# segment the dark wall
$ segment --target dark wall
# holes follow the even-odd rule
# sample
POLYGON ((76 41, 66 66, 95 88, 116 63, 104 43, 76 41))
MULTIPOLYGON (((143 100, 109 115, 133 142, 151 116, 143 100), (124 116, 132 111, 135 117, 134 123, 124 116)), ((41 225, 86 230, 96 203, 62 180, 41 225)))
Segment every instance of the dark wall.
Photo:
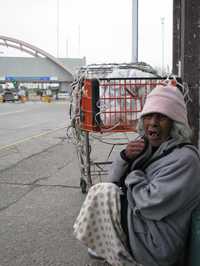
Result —
POLYGON ((200 0, 174 0, 173 17, 173 72, 178 75, 178 68, 179 62, 181 62, 179 70, 182 78, 184 82, 188 84, 192 101, 188 105, 188 113, 190 125, 191 125, 194 132, 194 141, 196 145, 199 140, 199 99, 200 77, 200 0))
POLYGON ((174 0, 173 3, 173 56, 172 54, 173 62, 173 73, 177 75, 179 75, 178 68, 179 63, 181 59, 181 0, 174 0))

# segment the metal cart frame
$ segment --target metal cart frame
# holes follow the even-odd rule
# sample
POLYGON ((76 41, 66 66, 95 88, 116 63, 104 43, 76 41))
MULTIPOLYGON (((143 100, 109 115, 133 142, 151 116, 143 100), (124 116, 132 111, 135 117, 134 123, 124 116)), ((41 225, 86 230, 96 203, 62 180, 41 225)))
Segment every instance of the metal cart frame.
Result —
MULTIPOLYGON (((112 163, 113 162, 108 160, 99 162, 91 160, 91 154, 90 133, 104 134, 106 132, 118 133, 131 132, 136 132, 136 122, 142 109, 144 103, 147 95, 155 86, 163 84, 166 80, 166 78, 154 77, 137 77, 135 78, 108 78, 92 79, 86 78, 81 80, 79 84, 79 94, 77 102, 78 107, 76 106, 77 111, 74 122, 74 127, 81 137, 82 142, 77 150, 79 161, 81 165, 80 168, 81 176, 80 181, 80 185, 82 193, 86 193, 93 184, 92 176, 97 173, 106 174, 103 167, 112 163), (92 171, 91 167, 97 167, 99 171, 92 171)), ((113 151, 115 145, 114 143, 109 154, 113 151)))

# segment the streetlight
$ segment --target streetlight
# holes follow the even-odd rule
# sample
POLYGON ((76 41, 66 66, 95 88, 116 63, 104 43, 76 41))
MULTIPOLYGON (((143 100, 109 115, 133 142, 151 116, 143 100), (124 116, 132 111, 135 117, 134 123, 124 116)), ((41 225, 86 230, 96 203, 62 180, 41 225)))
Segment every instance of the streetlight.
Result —
POLYGON ((68 39, 66 39, 66 58, 69 57, 69 53, 68 52, 69 48, 68 39))
POLYGON ((57 0, 57 58, 59 58, 59 0, 57 0))
POLYGON ((137 63, 138 61, 138 0, 132 0, 132 61, 133 63, 137 63))
POLYGON ((80 58, 80 25, 78 25, 78 55, 80 58))
POLYGON ((162 77, 164 74, 164 28, 165 24, 164 26, 165 22, 165 18, 163 17, 161 17, 161 31, 162 45, 162 77))

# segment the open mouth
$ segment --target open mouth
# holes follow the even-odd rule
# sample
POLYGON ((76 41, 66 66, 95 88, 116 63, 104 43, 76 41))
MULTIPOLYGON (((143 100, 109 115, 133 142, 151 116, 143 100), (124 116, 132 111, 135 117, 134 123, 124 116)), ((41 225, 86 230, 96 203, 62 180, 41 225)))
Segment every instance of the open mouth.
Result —
POLYGON ((153 130, 149 130, 148 133, 148 134, 151 138, 155 139, 159 138, 160 135, 159 132, 153 130))

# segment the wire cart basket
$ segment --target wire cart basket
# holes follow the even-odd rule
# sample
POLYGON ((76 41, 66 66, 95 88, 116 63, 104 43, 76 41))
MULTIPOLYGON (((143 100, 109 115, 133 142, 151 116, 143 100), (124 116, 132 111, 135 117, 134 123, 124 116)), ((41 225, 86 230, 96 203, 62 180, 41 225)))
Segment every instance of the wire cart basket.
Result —
MULTIPOLYGON (((109 158, 116 145, 116 144, 107 140, 104 143, 113 145, 106 159, 102 161, 96 161, 91 158, 92 149, 96 148, 91 144, 92 138, 98 140, 102 139, 105 136, 112 134, 119 145, 124 145, 128 143, 128 138, 123 139, 118 134, 136 133, 136 124, 141 112, 147 95, 158 85, 160 85, 166 82, 166 78, 156 77, 113 78, 102 78, 84 77, 74 84, 72 84, 73 90, 72 90, 70 110, 71 124, 68 128, 67 136, 74 136, 78 158, 80 165, 81 178, 80 179, 80 186, 83 193, 86 193, 88 189, 94 184, 93 179, 97 174, 100 178, 108 173, 108 167, 112 162, 109 158)), ((100 153, 103 151, 99 149, 95 151, 100 153)))

